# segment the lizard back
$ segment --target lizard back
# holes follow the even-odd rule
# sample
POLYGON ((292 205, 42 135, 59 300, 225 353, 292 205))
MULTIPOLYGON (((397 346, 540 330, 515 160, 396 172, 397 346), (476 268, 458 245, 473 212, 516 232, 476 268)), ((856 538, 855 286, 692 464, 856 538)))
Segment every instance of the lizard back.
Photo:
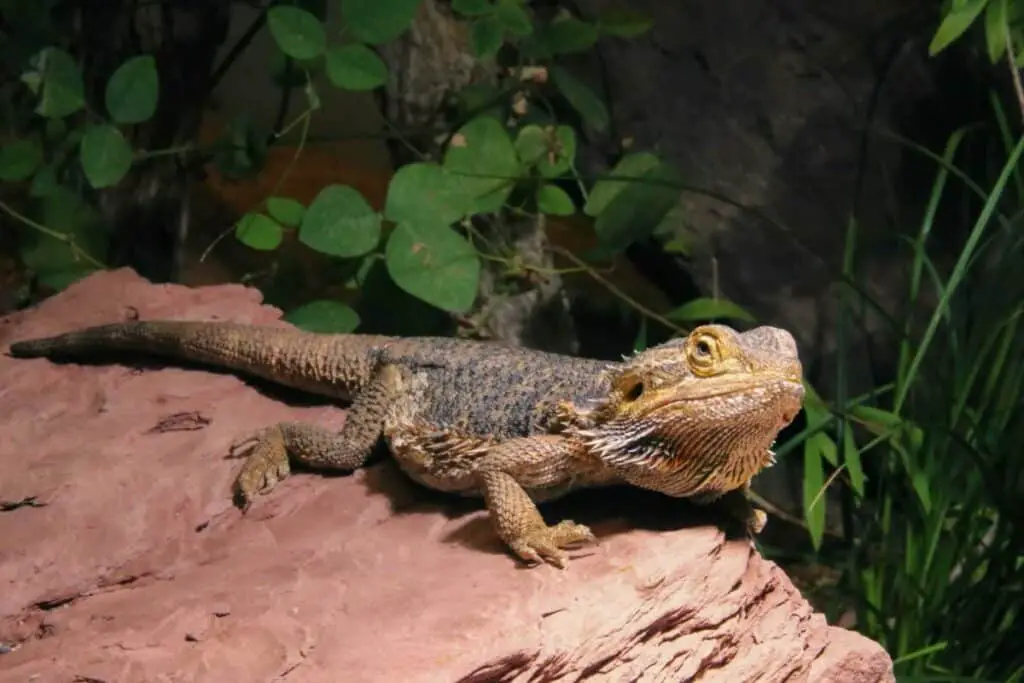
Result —
POLYGON ((454 429, 473 436, 490 437, 500 440, 548 432, 557 414, 558 404, 564 402, 586 405, 607 395, 610 385, 605 371, 613 362, 580 358, 494 343, 442 338, 407 338, 390 342, 382 359, 421 379, 414 412, 418 419, 438 429, 454 429))

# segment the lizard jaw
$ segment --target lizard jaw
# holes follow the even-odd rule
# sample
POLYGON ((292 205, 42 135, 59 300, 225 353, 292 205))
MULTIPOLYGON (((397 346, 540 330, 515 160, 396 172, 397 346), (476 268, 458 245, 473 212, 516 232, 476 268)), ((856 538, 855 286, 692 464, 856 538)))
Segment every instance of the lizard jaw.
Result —
POLYGON ((747 482, 759 471, 776 463, 774 447, 779 432, 791 423, 801 409, 804 390, 802 383, 780 378, 773 382, 763 383, 749 390, 685 400, 651 402, 649 411, 615 413, 611 418, 574 431, 591 454, 633 484, 674 496, 689 496, 707 493, 720 493, 737 488, 747 482))

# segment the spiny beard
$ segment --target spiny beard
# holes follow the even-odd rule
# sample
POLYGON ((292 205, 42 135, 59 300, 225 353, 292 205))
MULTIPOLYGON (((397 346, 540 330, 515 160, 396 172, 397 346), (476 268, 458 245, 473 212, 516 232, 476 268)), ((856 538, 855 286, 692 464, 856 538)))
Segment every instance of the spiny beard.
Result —
POLYGON ((583 441, 586 448, 604 463, 612 467, 649 466, 656 462, 670 462, 677 456, 678 444, 673 440, 667 440, 657 434, 661 426, 652 422, 638 428, 618 421, 600 426, 581 430, 576 433, 583 441))
MULTIPOLYGON (((702 478, 705 471, 713 471, 719 468, 725 469, 755 470, 775 464, 774 439, 766 446, 739 430, 729 429, 724 424, 720 430, 704 427, 688 428, 683 421, 664 420, 660 421, 648 420, 640 424, 619 419, 600 425, 590 425, 575 432, 588 450, 604 464, 623 473, 630 480, 636 475, 644 479, 657 472, 667 475, 674 473, 683 479, 693 482, 702 478)), ((671 487, 667 478, 665 484, 671 487)))

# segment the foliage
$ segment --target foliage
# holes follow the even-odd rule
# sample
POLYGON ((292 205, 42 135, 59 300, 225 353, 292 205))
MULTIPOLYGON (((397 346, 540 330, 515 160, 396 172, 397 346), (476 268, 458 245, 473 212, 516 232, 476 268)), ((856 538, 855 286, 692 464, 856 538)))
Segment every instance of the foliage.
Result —
MULTIPOLYGON (((525 0, 454 0, 453 9, 466 22, 475 54, 488 63, 507 65, 487 94, 487 107, 468 108, 469 116, 451 124, 446 146, 438 150, 419 150, 420 159, 396 169, 380 212, 355 188, 342 185, 324 186, 308 206, 276 192, 245 213, 234 226, 234 237, 251 249, 272 253, 293 237, 315 251, 351 263, 362 273, 379 260, 398 289, 451 314, 466 314, 475 306, 483 257, 495 262, 508 258, 510 271, 521 266, 505 254, 484 251, 485 243, 476 236, 476 222, 498 216, 572 215, 582 210, 593 219, 605 258, 654 233, 678 202, 681 178, 677 170, 651 152, 631 152, 611 172, 623 177, 598 181, 589 188, 575 167, 579 137, 608 134, 609 110, 592 89, 560 64, 561 57, 593 49, 601 39, 635 38, 650 28, 650 19, 626 9, 609 9, 590 20, 565 10, 542 16, 525 0), (578 120, 560 120, 555 114, 563 102, 578 120)), ((0 180, 111 192, 128 182, 142 160, 176 154, 186 159, 200 151, 202 163, 214 163, 227 177, 244 178, 259 173, 266 150, 260 136, 243 121, 234 123, 212 150, 197 150, 194 141, 178 151, 137 149, 135 129, 175 103, 160 101, 160 69, 151 53, 124 57, 106 77, 102 103, 95 102, 70 43, 58 41, 40 47, 25 65, 21 79, 34 97, 32 116, 23 116, 19 134, 0 150, 0 180), (53 145, 38 132, 51 124, 60 130, 53 145), (63 163, 70 149, 77 149, 77 167, 63 163)), ((277 47, 300 79, 308 107, 275 137, 297 128, 304 132, 321 105, 313 77, 321 71, 333 88, 372 92, 388 83, 388 67, 375 49, 402 36, 410 27, 421 0, 338 0, 345 41, 327 30, 315 2, 273 2, 262 17, 277 47)), ((31 217, 26 223, 59 240, 53 248, 70 250, 81 274, 99 266, 103 248, 88 253, 63 225, 43 225, 31 217)), ((473 84, 454 98, 468 104, 482 89, 473 84)), ((33 266, 45 278, 48 261, 36 259, 33 266)), ((313 307, 297 318, 305 324, 312 312, 326 310, 313 307)), ((353 317, 325 315, 343 321, 346 330, 353 317)))
POLYGON ((929 45, 929 52, 934 55, 938 54, 960 39, 973 27, 979 27, 983 32, 987 55, 992 64, 1007 56, 1017 68, 1024 66, 1024 3, 1019 0, 954 0, 943 5, 943 17, 929 45))
MULTIPOLYGON (((804 517, 812 545, 823 561, 843 569, 833 607, 837 613, 853 611, 858 629, 884 645, 893 658, 899 681, 1024 681, 1024 581, 1024 520, 1018 508, 1024 489, 1024 464, 1018 449, 1024 434, 1024 343, 1024 281, 1019 266, 1024 250, 1020 229, 1024 191, 1020 162, 1024 139, 1011 134, 1007 115, 992 95, 1002 151, 995 179, 975 180, 955 164, 971 126, 953 132, 941 156, 907 141, 906 145, 936 162, 937 170, 931 196, 915 236, 904 244, 910 272, 903 312, 886 311, 868 295, 856 268, 859 225, 854 215, 848 227, 837 333, 842 354, 844 334, 869 311, 887 320, 896 365, 892 379, 862 396, 847 396, 851 369, 841 364, 837 371, 835 401, 827 402, 809 386, 805 406, 806 422, 801 432, 777 449, 779 456, 801 449, 804 463, 804 517), (932 258, 937 228, 965 215, 963 203, 951 198, 950 181, 960 183, 973 198, 973 207, 955 263, 941 265, 932 258), (833 548, 824 543, 826 517, 824 493, 829 486, 841 486, 843 542, 833 548)), ((943 5, 942 18, 929 48, 934 56, 977 27, 992 63, 1006 57, 1018 69, 1024 62, 1023 4, 1014 0, 954 0, 943 5)), ((1020 73, 1010 73, 1019 94, 1020 73)))
MULTIPOLYGON (((807 424, 802 433, 779 449, 779 455, 802 447, 805 465, 805 515, 815 546, 820 548, 825 524, 823 493, 826 468, 843 488, 851 507, 843 560, 842 604, 853 604, 859 630, 882 643, 894 658, 900 680, 1024 681, 1024 656, 1019 645, 1024 634, 1024 520, 1018 506, 1024 487, 1024 462, 1018 452, 1024 433, 1021 396, 1024 391, 1024 283, 1019 266, 1024 250, 1019 224, 1024 197, 1024 179, 1019 168, 1024 139, 1005 136, 1006 159, 988 192, 952 164, 967 132, 964 128, 953 135, 942 158, 932 155, 939 165, 930 201, 915 239, 906 245, 911 270, 904 314, 889 319, 897 364, 894 380, 863 396, 844 398, 829 406, 812 391, 806 404, 807 424), (955 263, 945 271, 928 256, 936 223, 959 209, 945 199, 951 175, 976 192, 978 207, 955 263), (920 303, 934 299, 932 308, 920 303)), ((842 325, 853 325, 866 307, 878 307, 855 282, 856 222, 850 223, 842 325)), ((838 387, 850 386, 849 367, 841 367, 838 387)))

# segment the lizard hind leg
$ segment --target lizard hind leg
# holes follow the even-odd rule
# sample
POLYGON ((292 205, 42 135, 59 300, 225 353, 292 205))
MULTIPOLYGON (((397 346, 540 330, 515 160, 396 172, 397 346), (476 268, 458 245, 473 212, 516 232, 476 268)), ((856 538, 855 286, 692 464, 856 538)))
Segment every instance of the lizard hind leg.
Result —
POLYGON ((255 495, 269 493, 278 483, 289 475, 293 462, 321 470, 352 471, 365 464, 380 436, 385 416, 391 403, 401 390, 401 379, 398 369, 386 364, 377 371, 371 381, 357 397, 348 410, 343 428, 337 432, 315 424, 302 422, 281 422, 237 441, 231 446, 231 456, 247 458, 235 481, 234 491, 236 503, 244 510, 249 508, 255 495))

